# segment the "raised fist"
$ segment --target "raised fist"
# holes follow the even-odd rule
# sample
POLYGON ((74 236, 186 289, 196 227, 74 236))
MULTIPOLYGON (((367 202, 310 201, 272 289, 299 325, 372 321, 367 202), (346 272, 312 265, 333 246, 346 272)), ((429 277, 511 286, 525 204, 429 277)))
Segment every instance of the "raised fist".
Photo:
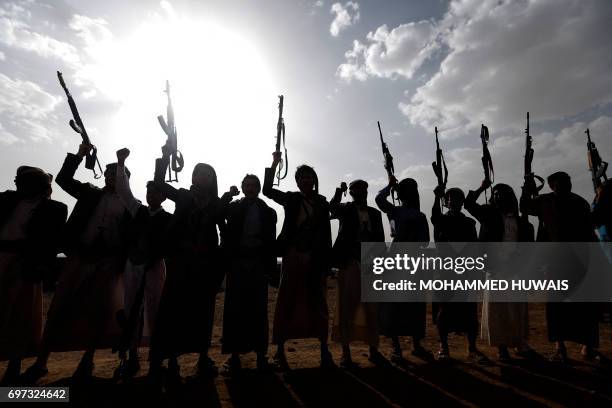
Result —
POLYGON ((89 144, 83 143, 82 142, 79 146, 79 148, 77 154, 78 156, 83 157, 85 156, 93 150, 94 146, 89 144))
POLYGON ((126 148, 122 148, 116 152, 116 154, 118 162, 123 163, 129 155, 130 154, 130 150, 126 148))

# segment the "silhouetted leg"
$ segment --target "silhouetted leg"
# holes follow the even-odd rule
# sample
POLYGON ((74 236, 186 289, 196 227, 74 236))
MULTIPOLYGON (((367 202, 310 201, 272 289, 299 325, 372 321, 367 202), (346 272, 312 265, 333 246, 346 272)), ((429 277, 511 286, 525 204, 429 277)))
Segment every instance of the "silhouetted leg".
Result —
POLYGON ((446 361, 450 358, 450 354, 448 342, 448 332, 440 325, 438 325, 439 340, 440 344, 438 355, 438 360, 442 361, 446 361))
POLYGON ((340 366, 343 367, 348 367, 352 365, 352 358, 351 354, 350 345, 348 344, 343 344, 342 347, 342 354, 340 362, 340 366))
POLYGON ((401 346, 398 336, 391 336, 392 344, 393 349, 391 357, 391 361, 395 363, 403 361, 401 346))
POLYGON ((20 374, 21 368, 21 358, 16 358, 14 359, 10 359, 7 366, 5 373, 0 383, 4 385, 11 385, 18 380, 20 374))
POLYGON ((327 341, 321 341, 320 345, 321 361, 321 367, 323 368, 327 368, 335 366, 332 355, 331 354, 328 347, 327 341))
POLYGON ((84 378, 91 377, 93 373, 94 365, 94 358, 95 348, 90 348, 85 351, 79 364, 73 375, 74 378, 84 378))
POLYGON ((268 361, 268 357, 266 351, 259 351, 256 353, 257 357, 257 369, 260 370, 264 370, 268 369, 269 364, 268 361))
POLYGON ((205 350, 201 352, 198 361, 197 365, 198 369, 198 376, 203 377, 209 377, 217 375, 218 371, 216 366, 214 362, 208 355, 208 348, 205 348, 205 350))
POLYGON ((276 352, 273 359, 274 361, 275 368, 282 371, 285 371, 289 369, 288 363, 286 358, 285 349, 285 342, 283 341, 278 341, 277 348, 276 352))

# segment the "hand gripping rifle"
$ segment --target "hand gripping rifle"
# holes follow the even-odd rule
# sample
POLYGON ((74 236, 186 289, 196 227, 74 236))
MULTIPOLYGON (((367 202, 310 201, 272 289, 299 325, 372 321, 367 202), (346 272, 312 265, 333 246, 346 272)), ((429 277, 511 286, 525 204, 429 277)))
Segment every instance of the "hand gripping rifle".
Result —
POLYGON ((594 142, 591 141, 589 128, 587 128, 585 132, 587 136, 588 161, 589 165, 589 169, 591 173, 592 177, 592 181, 595 192, 597 194, 607 179, 606 173, 608 165, 608 163, 602 160, 596 147, 594 142))
MULTIPOLYGON (((488 127, 482 124, 480 138, 481 138, 483 154, 481 158, 482 163, 484 172, 484 179, 491 184, 494 182, 494 170, 491 156, 488 147, 489 138, 489 134, 488 127)), ((485 193, 485 200, 488 201, 486 195, 486 190, 485 193)))
POLYGON ((277 124, 277 130, 275 152, 279 153, 281 148, 281 140, 284 151, 283 160, 282 158, 278 165, 278 170, 276 176, 276 183, 273 185, 280 186, 280 181, 286 178, 288 169, 288 162, 287 151, 285 143, 285 125, 283 116, 284 98, 283 94, 278 96, 279 100, 278 108, 279 114, 277 124))
MULTIPOLYGON (((80 134, 84 144, 92 145, 91 141, 88 135, 78 111, 75 102, 66 85, 61 72, 57 70, 57 75, 61 86, 66 94, 69 106, 71 110, 73 117, 69 122, 70 127, 76 132, 80 134)), ((95 179, 101 178, 103 171, 97 156, 97 148, 94 146, 91 152, 86 154, 85 161, 85 168, 93 171, 95 179), (96 164, 98 169, 96 173, 96 164)))
MULTIPOLYGON (((387 172, 388 177, 394 176, 394 169, 393 158, 386 143, 384 141, 381 128, 379 120, 377 122, 379 131, 380 139, 384 161, 384 167, 387 172)), ((395 206, 396 197, 396 193, 394 188, 391 192, 393 203, 395 206)))
POLYGON ((440 147, 438 136, 438 130, 435 126, 436 150, 436 161, 432 163, 433 170, 437 178, 438 186, 445 188, 447 183, 448 177, 448 171, 443 154, 442 150, 440 147))
POLYGON ((532 163, 534 155, 534 150, 532 147, 533 138, 530 134, 529 117, 530 119, 529 112, 527 112, 527 125, 525 129, 526 140, 525 145, 524 168, 524 175, 523 194, 530 198, 537 196, 539 191, 544 187, 544 178, 534 174, 532 170, 532 163), (537 179, 540 184, 535 184, 537 179))
POLYGON ((184 168, 184 159, 182 153, 177 148, 177 133, 174 120, 174 115, 171 98, 169 81, 166 81, 166 88, 164 92, 167 94, 167 120, 164 120, 163 115, 156 116, 160 125, 167 136, 166 146, 170 152, 171 160, 168 166, 168 182, 178 181, 178 173, 184 168))

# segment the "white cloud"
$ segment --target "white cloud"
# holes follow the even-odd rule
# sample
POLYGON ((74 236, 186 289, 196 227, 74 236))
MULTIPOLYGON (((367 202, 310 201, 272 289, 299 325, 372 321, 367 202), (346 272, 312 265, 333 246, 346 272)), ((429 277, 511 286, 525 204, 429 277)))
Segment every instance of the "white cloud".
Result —
POLYGON ((416 23, 403 24, 391 30, 385 25, 380 26, 375 32, 370 32, 367 36, 368 44, 364 45, 355 40, 353 49, 346 53, 347 62, 338 67, 337 75, 343 79, 349 81, 353 79, 364 80, 369 76, 392 78, 399 76, 411 78, 415 72, 423 63, 439 46, 435 39, 437 32, 436 26, 430 21, 423 20, 416 23))
POLYGON ((84 49, 90 56, 95 57, 99 56, 105 45, 108 46, 114 37, 108 28, 108 24, 103 18, 96 18, 94 19, 86 16, 75 14, 69 23, 69 27, 76 33, 76 36, 82 40, 84 44, 84 49))
POLYGON ((0 6, 0 43, 8 47, 22 50, 32 52, 44 58, 56 58, 61 60, 68 64, 73 65, 79 63, 79 58, 76 48, 72 45, 36 31, 32 26, 32 15, 30 11, 15 3, 7 2, 0 6))
POLYGON ((607 74, 612 64, 612 47, 607 39, 612 37, 612 2, 582 2, 570 0, 546 0, 538 2, 454 2, 440 25, 450 51, 441 64, 439 71, 424 85, 420 87, 410 101, 401 105, 401 109, 414 123, 429 127, 437 123, 451 129, 462 126, 473 127, 492 121, 500 129, 512 127, 527 109, 536 111, 540 119, 558 119, 577 114, 597 105, 612 101, 612 78, 607 74))
POLYGON ((46 123, 51 117, 53 111, 62 99, 46 92, 38 85, 33 82, 10 78, 0 72, 0 113, 3 123, 0 129, 0 138, 6 143, 13 143, 26 138, 31 141, 50 140, 51 135, 46 123))
POLYGON ((20 141, 14 134, 3 127, 2 123, 0 123, 0 144, 9 145, 11 145, 20 141))
POLYGON ((425 83, 419 86, 409 100, 402 102, 399 107, 412 123, 429 129, 435 125, 447 129, 446 136, 464 134, 484 123, 490 123, 500 130, 519 126, 526 110, 535 111, 540 121, 566 118, 612 101, 612 78, 608 72, 612 62, 612 24, 612 1, 549 0, 533 1, 453 0, 444 16, 437 21, 402 24, 390 30, 385 25, 367 36, 368 45, 361 45, 346 54, 347 61, 338 67, 337 74, 340 78, 364 80, 371 76, 392 78, 403 77, 410 78, 434 50, 441 49, 445 52, 439 67, 429 74, 425 83))
POLYGON ((314 4, 314 6, 319 8, 323 7, 324 3, 322 0, 317 0, 314 4))
POLYGON ((333 4, 330 10, 330 14, 335 14, 335 17, 330 26, 330 32, 332 36, 337 37, 340 33, 340 32, 354 24, 360 19, 359 4, 356 2, 348 1, 343 5, 339 2, 333 4))

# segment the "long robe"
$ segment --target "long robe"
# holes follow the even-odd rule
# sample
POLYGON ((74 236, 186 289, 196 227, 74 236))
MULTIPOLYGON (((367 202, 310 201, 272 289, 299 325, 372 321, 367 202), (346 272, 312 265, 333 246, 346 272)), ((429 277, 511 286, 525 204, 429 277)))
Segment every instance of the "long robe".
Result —
MULTIPOLYGON (((425 338, 427 308, 425 302, 409 302, 399 303, 381 303, 379 309, 381 334, 388 336, 410 336, 419 340, 425 338)), ((376 203, 381 211, 385 213, 394 224, 395 234, 393 242, 419 242, 425 244, 430 241, 429 226, 425 214, 415 208, 410 208, 406 206, 395 206, 389 202, 387 198, 390 194, 390 188, 386 187, 377 194, 376 203)))
MULTIPOLYGON (((478 310, 477 303, 473 302, 432 302, 432 315, 433 321, 442 333, 463 333, 474 335, 478 332, 478 310)), ((455 214, 448 212, 443 215, 439 203, 435 202, 433 207, 431 219, 434 230, 434 238, 436 243, 445 242, 465 243, 477 241, 477 234, 474 220, 466 216, 462 213, 455 214)))
POLYGON ((39 349, 42 334, 43 320, 42 287, 41 280, 46 270, 50 269, 58 249, 57 235, 66 220, 67 209, 64 204, 48 199, 33 201, 24 200, 17 192, 8 191, 0 194, 0 349, 0 360, 28 357, 35 354, 39 349))
POLYGON ((173 216, 161 208, 153 210, 144 205, 133 196, 124 166, 117 166, 116 190, 130 216, 128 239, 129 250, 124 273, 124 307, 122 315, 122 337, 119 345, 120 349, 142 345, 149 345, 157 317, 158 308, 166 277, 166 266, 164 260, 164 247, 168 226, 173 216))
POLYGON ((282 257, 281 277, 274 317, 272 343, 277 344, 286 340, 304 338, 316 338, 322 341, 327 341, 328 333, 328 309, 326 296, 327 286, 327 276, 330 266, 331 238, 331 230, 329 218, 329 205, 325 197, 316 194, 308 198, 298 192, 282 192, 272 187, 274 175, 272 169, 266 168, 263 190, 263 194, 284 207, 285 217, 282 229, 277 241, 279 253, 282 257))
POLYGON ((193 190, 177 189, 163 182, 157 182, 158 187, 162 190, 167 198, 175 202, 175 212, 168 231, 170 248, 166 262, 167 274, 158 311, 158 316, 152 339, 151 358, 161 359, 185 353, 198 353, 207 351, 211 343, 216 299, 223 277, 217 227, 223 228, 224 223, 220 216, 221 199, 214 194, 207 203, 199 203, 193 190))
MULTIPOLYGON (((490 292, 485 292, 482 305, 481 332, 481 338, 487 341, 490 346, 523 347, 527 342, 529 332, 528 307, 527 303, 513 302, 491 302, 490 292)), ((483 205, 476 203, 476 193, 471 190, 466 198, 465 207, 471 215, 475 217, 480 223, 479 242, 528 242, 533 241, 533 228, 526 218, 520 218, 515 214, 510 215, 504 214, 495 207, 488 204, 483 205)))
POLYGON ((330 204, 332 218, 337 218, 340 224, 338 235, 333 247, 333 257, 338 270, 336 301, 332 332, 332 340, 344 344, 348 344, 353 341, 362 341, 370 346, 377 347, 379 341, 378 318, 378 303, 372 302, 361 302, 361 271, 360 264, 361 242, 384 242, 384 234, 381 215, 379 211, 371 207, 360 208, 354 203, 340 204, 341 192, 338 188, 330 204))
POLYGON ((123 307, 123 282, 122 277, 126 256, 125 246, 126 242, 128 216, 117 194, 105 188, 101 189, 87 183, 83 183, 74 179, 74 175, 82 159, 69 153, 56 180, 62 189, 75 198, 77 202, 67 222, 63 243, 67 258, 56 286, 56 290, 48 311, 43 340, 44 347, 49 351, 60 351, 83 350, 94 348, 109 348, 117 343, 120 333, 120 329, 115 316, 123 307))
MULTIPOLYGON (((563 195, 552 193, 542 195, 534 199, 521 199, 521 206, 530 214, 539 218, 542 231, 538 231, 538 240, 545 242, 593 242, 597 240, 593 227, 593 223, 588 202, 581 197, 571 192, 563 195)), ((569 303, 547 302, 546 311, 548 334, 549 341, 571 341, 582 344, 596 347, 599 343, 599 303, 569 303)), ((583 265, 570 254, 566 254, 566 259, 555 259, 560 262, 564 269, 569 270, 568 265, 574 265, 573 270, 575 277, 579 277, 584 271, 583 265)))
POLYGON ((269 330, 268 315, 268 286, 267 275, 276 268, 276 258, 273 247, 276 236, 276 212, 259 199, 251 200, 244 198, 228 205, 225 215, 227 222, 227 233, 223 240, 225 257, 230 266, 226 278, 226 284, 223 320, 222 353, 266 352, 268 345, 269 330))

